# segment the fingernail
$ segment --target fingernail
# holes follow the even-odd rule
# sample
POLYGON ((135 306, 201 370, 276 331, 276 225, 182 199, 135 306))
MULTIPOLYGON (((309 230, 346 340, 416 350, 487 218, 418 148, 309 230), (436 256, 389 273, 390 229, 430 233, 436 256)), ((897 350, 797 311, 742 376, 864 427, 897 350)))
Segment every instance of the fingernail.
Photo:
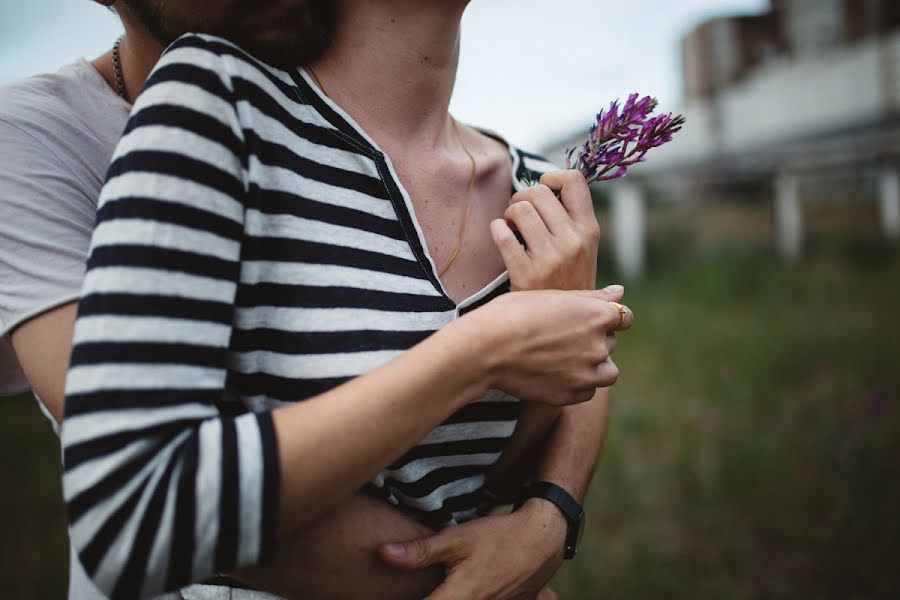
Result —
POLYGON ((405 558, 406 554, 405 546, 401 544, 388 544, 384 546, 384 551, 388 554, 396 558, 400 559, 405 558))
POLYGON ((622 285, 614 284, 615 285, 610 285, 602 289, 602 291, 608 293, 612 294, 624 292, 624 288, 622 285))

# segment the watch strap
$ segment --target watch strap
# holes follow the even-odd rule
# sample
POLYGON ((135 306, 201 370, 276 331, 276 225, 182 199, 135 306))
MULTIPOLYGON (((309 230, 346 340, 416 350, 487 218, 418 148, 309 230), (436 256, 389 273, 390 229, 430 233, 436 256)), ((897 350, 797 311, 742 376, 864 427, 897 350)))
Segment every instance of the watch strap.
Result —
POLYGON ((524 490, 514 508, 515 511, 531 498, 542 498, 554 504, 563 514, 567 522, 567 533, 564 558, 569 559, 575 556, 579 536, 584 519, 584 512, 581 506, 567 491, 557 484, 545 481, 531 482, 524 490))

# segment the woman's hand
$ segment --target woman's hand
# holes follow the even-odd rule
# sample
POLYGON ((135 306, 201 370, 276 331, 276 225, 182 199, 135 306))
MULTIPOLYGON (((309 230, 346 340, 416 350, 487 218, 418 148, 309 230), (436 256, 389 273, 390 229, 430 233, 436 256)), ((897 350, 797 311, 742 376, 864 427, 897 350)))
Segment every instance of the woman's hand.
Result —
POLYGON ((503 218, 491 222, 491 234, 509 272, 512 290, 560 289, 565 290, 596 288, 597 259, 600 231, 593 207, 590 191, 583 175, 577 170, 549 172, 541 177, 540 184, 513 195, 503 218), (513 231, 518 231, 525 243, 524 249, 515 236, 513 231))
POLYGON ((629 328, 633 322, 633 313, 625 307, 605 300, 606 292, 594 290, 572 291, 547 290, 509 293, 495 299, 459 320, 495 338, 484 355, 491 385, 521 399, 556 405, 568 405, 586 401, 592 398, 597 387, 606 387, 615 383, 619 371, 609 358, 615 346, 615 337, 608 334, 629 328))

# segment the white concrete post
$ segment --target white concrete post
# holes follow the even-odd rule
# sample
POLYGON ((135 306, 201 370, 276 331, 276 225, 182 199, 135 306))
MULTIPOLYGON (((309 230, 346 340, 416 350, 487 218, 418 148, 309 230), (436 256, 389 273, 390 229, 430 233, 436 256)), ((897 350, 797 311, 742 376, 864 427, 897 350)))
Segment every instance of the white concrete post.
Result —
POLYGON ((643 194, 640 188, 636 185, 628 183, 617 183, 612 186, 611 205, 611 219, 613 227, 613 245, 614 257, 619 268, 625 277, 632 280, 638 278, 643 274, 645 258, 645 203, 643 194))
POLYGON ((776 241, 780 251, 785 258, 791 261, 797 260, 801 255, 804 235, 803 220, 799 194, 799 183, 797 177, 792 175, 783 174, 777 176, 774 184, 775 192, 775 217, 776 241))
POLYGON ((889 239, 895 241, 900 240, 900 172, 894 167, 884 167, 879 176, 879 213, 881 226, 885 236, 889 239))

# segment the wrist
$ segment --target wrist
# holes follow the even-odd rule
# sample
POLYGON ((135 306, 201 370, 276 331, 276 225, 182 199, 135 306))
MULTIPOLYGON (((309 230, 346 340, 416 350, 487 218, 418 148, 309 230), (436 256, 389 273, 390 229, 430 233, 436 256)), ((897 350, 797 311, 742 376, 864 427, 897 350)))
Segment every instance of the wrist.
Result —
POLYGON ((583 531, 585 522, 585 513, 579 502, 561 486, 548 481, 537 481, 531 483, 523 490, 521 499, 514 510, 521 508, 526 502, 536 499, 545 500, 556 508, 565 521, 566 529, 563 545, 565 559, 570 559, 574 557, 577 551, 577 547, 583 531))
POLYGON ((501 297, 484 306, 474 310, 461 317, 444 329, 459 338, 461 347, 467 359, 473 360, 475 364, 469 367, 484 384, 486 391, 497 386, 508 363, 507 351, 511 344, 514 328, 506 326, 506 321, 502 317, 503 312, 496 310, 497 303, 502 303, 505 297, 501 297))
POLYGON ((568 532, 568 522, 562 512, 551 502, 543 498, 530 498, 514 512, 522 516, 539 531, 542 539, 546 540, 545 547, 548 556, 558 556, 562 559, 568 532))
POLYGON ((490 332, 484 328, 479 327, 466 316, 452 322, 434 334, 429 340, 439 346, 439 364, 444 376, 456 382, 460 386, 459 395, 461 407, 483 394, 493 387, 496 375, 496 361, 492 358, 490 332))

